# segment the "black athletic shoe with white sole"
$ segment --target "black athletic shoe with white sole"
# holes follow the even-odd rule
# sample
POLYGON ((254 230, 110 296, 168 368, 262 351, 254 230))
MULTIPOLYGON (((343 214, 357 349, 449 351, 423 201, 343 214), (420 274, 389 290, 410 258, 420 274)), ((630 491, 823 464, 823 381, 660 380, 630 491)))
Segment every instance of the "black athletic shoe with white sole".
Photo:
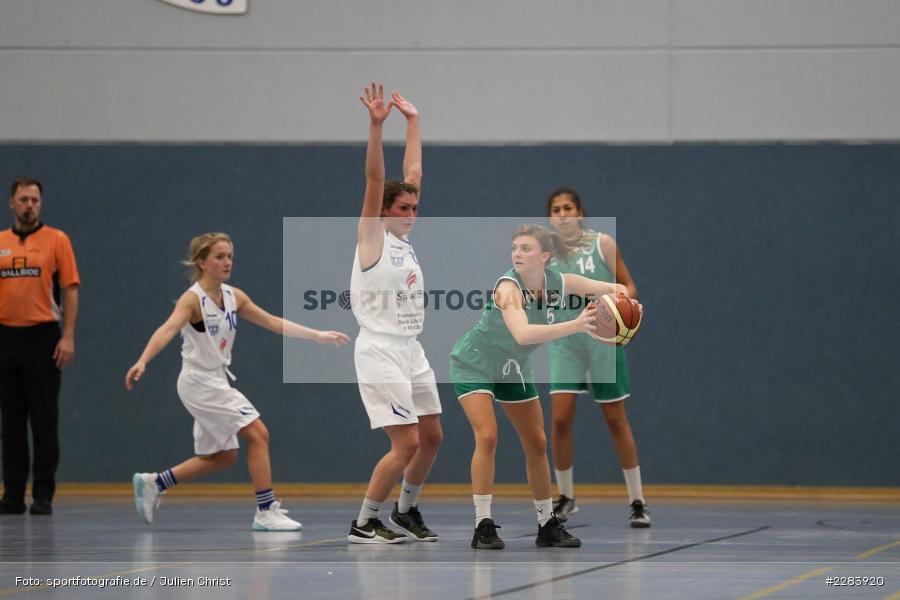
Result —
POLYGON ((567 532, 563 525, 558 520, 554 515, 545 525, 539 527, 538 533, 535 542, 538 547, 553 547, 576 548, 581 546, 581 540, 567 532))
POLYGON ((407 513, 400 513, 396 502, 389 519, 392 524, 406 533, 414 540, 434 542, 438 540, 438 535, 426 526, 419 510, 413 505, 407 513))
POLYGON ((558 499, 553 504, 553 511, 557 519, 561 524, 568 520, 569 515, 576 513, 578 511, 578 507, 576 506, 574 498, 569 498, 564 495, 560 495, 558 499))
POLYGON ((350 531, 348 535, 348 541, 352 543, 365 544, 393 544, 405 542, 408 537, 404 534, 398 533, 386 528, 382 522, 377 518, 368 520, 364 526, 358 526, 356 519, 352 522, 350 531))
POLYGON ((645 503, 640 500, 636 500, 630 504, 631 511, 630 524, 631 528, 647 528, 651 526, 651 522, 649 512, 645 503))
POLYGON ((501 527, 495 524, 491 518, 486 518, 481 520, 475 530, 471 544, 471 548, 482 549, 501 549, 505 548, 505 543, 498 537, 496 529, 501 527))

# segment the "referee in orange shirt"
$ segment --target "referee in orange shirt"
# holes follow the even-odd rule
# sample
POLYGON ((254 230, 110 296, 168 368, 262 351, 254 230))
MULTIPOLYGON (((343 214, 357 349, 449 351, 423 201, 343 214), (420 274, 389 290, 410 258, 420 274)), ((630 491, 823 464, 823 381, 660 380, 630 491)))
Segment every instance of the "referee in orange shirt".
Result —
POLYGON ((74 359, 74 335, 78 304, 79 277, 71 242, 63 231, 42 224, 40 220, 42 186, 36 179, 22 178, 12 183, 9 205, 14 215, 14 227, 0 232, 0 409, 4 492, 0 504, 0 514, 20 514, 25 512, 25 490, 29 472, 28 424, 30 420, 34 453, 31 515, 51 515, 55 484, 55 475, 59 459, 58 424, 58 401, 62 369, 74 359), (60 307, 60 291, 64 313, 60 307))

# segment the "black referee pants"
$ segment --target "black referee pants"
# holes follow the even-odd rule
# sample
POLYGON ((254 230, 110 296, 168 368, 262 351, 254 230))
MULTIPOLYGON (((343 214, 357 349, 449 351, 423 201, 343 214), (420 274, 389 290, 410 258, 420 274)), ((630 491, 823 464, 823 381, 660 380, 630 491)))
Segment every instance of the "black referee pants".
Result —
POLYGON ((0 436, 2 440, 2 452, 4 499, 13 504, 23 504, 30 463, 28 428, 30 422, 34 450, 32 496, 35 501, 52 501, 55 490, 55 475, 59 460, 58 421, 58 403, 61 379, 61 372, 52 357, 61 335, 58 323, 52 322, 30 327, 9 327, 0 325, 0 422, 0 436))

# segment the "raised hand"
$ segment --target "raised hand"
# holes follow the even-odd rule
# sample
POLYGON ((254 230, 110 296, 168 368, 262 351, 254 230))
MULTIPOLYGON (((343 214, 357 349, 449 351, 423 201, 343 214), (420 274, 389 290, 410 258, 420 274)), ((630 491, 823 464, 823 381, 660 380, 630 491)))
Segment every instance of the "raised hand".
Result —
POLYGON ((364 89, 364 93, 365 97, 360 96, 360 100, 368 110, 372 124, 380 124, 385 121, 390 112, 393 105, 392 101, 385 105, 384 100, 384 95, 383 84, 377 84, 373 81, 371 84, 371 92, 368 87, 364 89))
POLYGON ((409 119, 416 118, 419 116, 418 111, 414 105, 403 97, 398 91, 394 90, 391 94, 392 100, 392 104, 397 107, 400 112, 409 119))

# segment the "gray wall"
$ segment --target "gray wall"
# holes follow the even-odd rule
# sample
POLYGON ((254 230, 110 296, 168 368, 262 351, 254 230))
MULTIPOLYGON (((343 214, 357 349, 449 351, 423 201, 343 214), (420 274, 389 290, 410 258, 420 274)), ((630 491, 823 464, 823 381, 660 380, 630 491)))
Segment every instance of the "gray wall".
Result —
MULTIPOLYGON (((0 0, 0 77, 5 90, 0 118, 0 139, 27 141, 147 141, 356 142, 363 117, 357 98, 365 82, 377 79, 401 90, 424 111, 426 136, 431 142, 489 143, 617 141, 897 139, 900 135, 900 3, 889 0, 561 0, 554 2, 507 0, 442 2, 438 0, 367 2, 359 0, 250 0, 247 15, 226 17, 196 14, 153 0, 0 0)), ((403 136, 395 122, 386 133, 393 140, 403 136)))
MULTIPOLYGON (((650 316, 629 352, 635 386, 628 404, 647 482, 839 485, 900 485, 897 462, 898 323, 891 311, 900 276, 896 230, 900 216, 900 145, 830 145, 425 147, 427 190, 422 209, 428 216, 532 215, 541 223, 544 195, 560 182, 580 188, 592 213, 618 216, 618 240, 650 316)), ((234 281, 264 306, 277 311, 281 303, 281 220, 283 216, 353 216, 359 208, 363 146, 111 146, 0 145, 0 178, 36 172, 45 180, 46 221, 70 232, 84 280, 76 362, 65 374, 62 405, 63 481, 125 480, 133 470, 162 468, 191 453, 191 422, 174 393, 179 360, 175 344, 158 357, 134 394, 124 392, 123 375, 186 284, 179 264, 192 234, 221 229, 234 235, 237 251, 234 281)), ((239 386, 257 405, 272 432, 275 475, 281 481, 364 481, 387 438, 370 430, 354 386, 281 384, 281 338, 244 324, 236 351, 239 386)), ((597 408, 584 401, 576 431, 578 480, 616 482, 622 477, 597 408)), ((472 433, 450 389, 442 386, 446 442, 432 476, 435 481, 467 482, 472 433)), ((498 481, 524 482, 523 460, 514 435, 502 419, 498 481)), ((399 169, 400 149, 388 149, 391 171, 399 169)), ((243 482, 245 472, 236 468, 220 479, 243 482)), ((309 352, 338 351, 310 345, 309 352)))

